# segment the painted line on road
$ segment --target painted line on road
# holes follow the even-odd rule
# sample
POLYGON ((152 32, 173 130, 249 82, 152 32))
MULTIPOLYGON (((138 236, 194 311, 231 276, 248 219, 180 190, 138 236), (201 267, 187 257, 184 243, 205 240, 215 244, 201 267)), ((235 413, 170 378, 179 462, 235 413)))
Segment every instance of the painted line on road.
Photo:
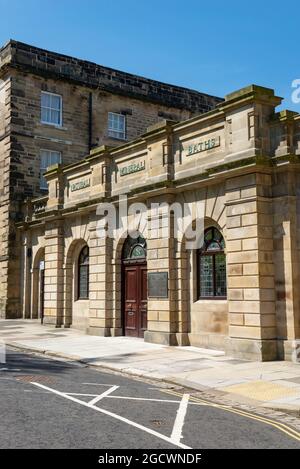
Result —
POLYGON ((183 394, 177 413, 172 432, 171 437, 172 440, 178 442, 183 438, 182 431, 184 423, 188 405, 188 403, 190 395, 188 394, 183 394))
MULTIPOLYGON (((153 402, 168 403, 172 403, 176 404, 180 403, 180 400, 163 399, 151 398, 144 398, 138 397, 110 395, 106 395, 105 397, 111 399, 131 400, 136 401, 146 401, 153 402)), ((81 397, 79 396, 88 397, 92 397, 94 398, 99 396, 98 394, 86 393, 80 393, 66 392, 65 394, 72 396, 76 396, 81 397)), ((27 390, 27 389, 23 391, 27 393, 42 394, 51 394, 51 392, 49 391, 45 391, 27 390)), ((201 406, 207 406, 210 404, 202 403, 189 402, 189 405, 201 406)), ((5 379, 10 379, 14 381, 16 380, 9 378, 2 378, 5 379)), ((11 393, 11 391, 15 391, 19 392, 19 390, 15 389, 17 390, 10 390, 11 393)))
POLYGON ((14 368, 10 368, 4 367, 6 368, 0 368, 0 372, 5 371, 16 372, 20 372, 21 370, 22 369, 14 368))
POLYGON ((131 397, 125 396, 117 396, 113 395, 115 396, 107 396, 108 398, 113 399, 135 400, 138 401, 149 401, 153 402, 170 403, 175 403, 177 404, 181 401, 177 400, 160 399, 150 398, 131 397))
POLYGON ((191 449, 190 447, 182 443, 173 441, 172 439, 162 434, 130 420, 119 415, 93 405, 87 403, 67 394, 54 389, 35 382, 31 382, 31 384, 45 390, 50 391, 55 394, 61 397, 69 400, 93 410, 104 414, 129 425, 135 428, 137 428, 149 434, 167 442, 183 449, 191 449))
MULTIPOLYGON (((300 442, 300 433, 296 430, 283 423, 281 423, 275 420, 264 417, 245 411, 230 407, 227 405, 217 404, 197 397, 191 396, 190 400, 201 405, 204 403, 209 406, 218 408, 222 410, 236 414, 254 420, 261 422, 274 427, 275 428, 286 434, 292 438, 300 442)), ((163 389, 160 391, 168 394, 178 396, 183 396, 179 392, 163 389)))
MULTIPOLYGON (((146 398, 127 396, 107 395, 106 397, 110 399, 132 400, 139 401, 148 401, 153 402, 168 403, 172 403, 176 404, 180 403, 180 400, 161 399, 151 398, 146 398)), ((68 392, 65 394, 76 396, 96 397, 99 394, 81 393, 72 393, 68 392)), ((189 402, 190 405, 195 405, 200 406, 198 405, 207 406, 210 405, 205 403, 200 404, 200 403, 189 402)), ((31 391, 29 392, 33 392, 35 391, 31 391)))
POLYGON ((82 385, 91 385, 102 386, 106 386, 110 387, 114 386, 113 384, 109 384, 97 383, 90 383, 84 382, 86 383, 82 383, 82 385))
POLYGON ((87 403, 91 406, 95 406, 94 405, 105 397, 112 393, 113 392, 120 387, 118 386, 112 386, 112 387, 101 394, 95 397, 90 401, 87 403))

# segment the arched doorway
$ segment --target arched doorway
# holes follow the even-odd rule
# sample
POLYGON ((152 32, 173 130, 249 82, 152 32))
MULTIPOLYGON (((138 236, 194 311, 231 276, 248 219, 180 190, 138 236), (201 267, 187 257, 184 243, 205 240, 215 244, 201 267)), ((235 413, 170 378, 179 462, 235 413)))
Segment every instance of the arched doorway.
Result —
POLYGON ((64 318, 64 327, 68 328, 71 326, 78 329, 87 330, 89 318, 89 249, 87 241, 81 238, 72 241, 67 250, 66 258, 64 267, 65 273, 64 318))
POLYGON ((32 270, 32 294, 31 319, 41 319, 41 322, 43 322, 44 314, 44 272, 45 268, 44 253, 44 248, 40 248, 38 252, 35 257, 32 270))
POLYGON ((124 244, 122 252, 122 305, 123 331, 124 335, 134 337, 144 337, 144 333, 147 328, 147 274, 146 251, 146 240, 140 235, 134 239, 128 236, 124 244))

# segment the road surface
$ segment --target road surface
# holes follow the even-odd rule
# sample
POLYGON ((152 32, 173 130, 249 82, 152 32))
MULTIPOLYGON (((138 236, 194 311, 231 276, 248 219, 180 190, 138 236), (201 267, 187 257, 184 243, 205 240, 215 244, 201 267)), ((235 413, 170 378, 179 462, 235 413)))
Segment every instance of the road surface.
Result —
POLYGON ((9 350, 7 354, 7 362, 0 365, 0 448, 42 448, 151 449, 166 449, 247 448, 300 448, 300 435, 294 430, 280 423, 222 406, 196 398, 187 390, 174 391, 156 383, 138 380, 112 373, 70 363, 9 350))

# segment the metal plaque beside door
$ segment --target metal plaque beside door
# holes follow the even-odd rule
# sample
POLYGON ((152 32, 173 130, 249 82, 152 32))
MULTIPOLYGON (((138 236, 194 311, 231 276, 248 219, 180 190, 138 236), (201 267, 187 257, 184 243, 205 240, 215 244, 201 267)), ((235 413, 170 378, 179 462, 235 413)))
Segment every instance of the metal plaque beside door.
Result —
POLYGON ((150 272, 152 273, 148 273, 148 297, 157 298, 168 298, 168 272, 150 272))

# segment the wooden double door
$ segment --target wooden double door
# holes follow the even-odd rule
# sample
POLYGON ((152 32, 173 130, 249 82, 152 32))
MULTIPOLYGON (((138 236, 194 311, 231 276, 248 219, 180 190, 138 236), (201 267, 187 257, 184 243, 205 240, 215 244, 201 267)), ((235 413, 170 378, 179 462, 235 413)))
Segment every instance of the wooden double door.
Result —
POLYGON ((123 315, 124 333, 126 336, 137 337, 144 337, 144 332, 147 328, 147 263, 141 263, 131 264, 133 263, 123 265, 123 315))

